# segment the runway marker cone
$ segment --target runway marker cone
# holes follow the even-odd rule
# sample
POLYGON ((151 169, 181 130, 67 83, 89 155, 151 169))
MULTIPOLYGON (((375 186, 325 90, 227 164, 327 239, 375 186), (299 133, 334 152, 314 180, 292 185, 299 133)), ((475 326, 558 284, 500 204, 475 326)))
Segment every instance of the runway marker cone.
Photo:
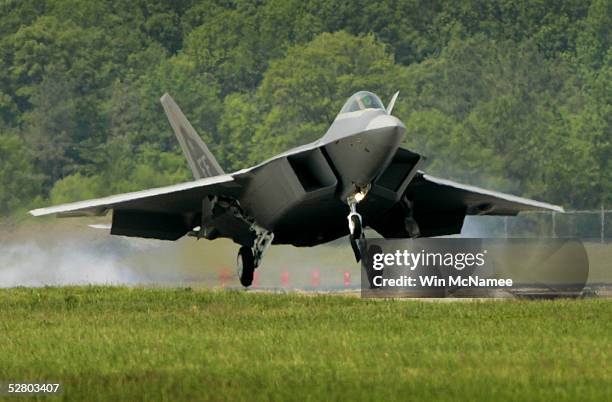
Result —
POLYGON ((289 285, 289 272, 285 271, 284 270, 281 274, 281 285, 283 288, 287 288, 289 285))
POLYGON ((316 288, 320 286, 320 272, 317 270, 316 270, 312 272, 312 278, 311 283, 312 287, 316 288))
POLYGON ((351 276, 349 271, 344 271, 343 275, 344 285, 346 287, 350 286, 351 284, 351 276))
POLYGON ((232 271, 228 268, 223 268, 219 273, 218 277, 219 283, 221 287, 225 287, 230 278, 231 272, 232 271))

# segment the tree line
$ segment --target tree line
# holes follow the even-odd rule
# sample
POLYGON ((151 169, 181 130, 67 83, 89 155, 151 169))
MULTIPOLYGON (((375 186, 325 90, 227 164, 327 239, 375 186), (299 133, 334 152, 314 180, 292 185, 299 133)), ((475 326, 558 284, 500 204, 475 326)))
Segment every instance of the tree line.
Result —
POLYGON ((428 173, 581 209, 612 204, 612 121, 612 53, 610 47, 611 1, 501 0, 385 0, 381 1, 339 0, 202 1, 122 0, 3 0, 0 5, 0 215, 19 214, 29 207, 89 198, 190 180, 190 172, 160 106, 159 97, 166 91, 173 96, 226 171, 243 168, 289 148, 315 139, 323 134, 347 98, 359 89, 374 91, 387 103, 394 91, 401 91, 394 113, 408 125, 405 146, 429 157, 428 173))

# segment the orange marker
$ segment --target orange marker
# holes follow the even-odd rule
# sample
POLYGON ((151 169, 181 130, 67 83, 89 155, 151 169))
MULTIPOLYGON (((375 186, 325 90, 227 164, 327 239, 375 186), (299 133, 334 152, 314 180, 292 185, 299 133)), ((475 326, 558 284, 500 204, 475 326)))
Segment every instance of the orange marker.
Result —
POLYGON ((289 285, 289 272, 285 271, 283 271, 281 275, 281 285, 283 288, 287 288, 289 285))
POLYGON ((315 288, 320 286, 320 274, 318 270, 316 270, 312 272, 312 279, 311 281, 312 287, 316 287, 315 288))
POLYGON ((344 286, 347 287, 351 285, 351 276, 349 271, 344 271, 343 276, 344 282, 344 286))

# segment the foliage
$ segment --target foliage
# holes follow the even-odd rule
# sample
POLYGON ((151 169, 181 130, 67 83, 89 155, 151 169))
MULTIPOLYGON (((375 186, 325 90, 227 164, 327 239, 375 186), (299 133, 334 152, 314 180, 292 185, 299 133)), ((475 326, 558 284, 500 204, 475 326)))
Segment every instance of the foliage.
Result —
POLYGON ((45 197, 53 202, 161 185, 191 177, 157 99, 165 92, 170 92, 226 170, 238 169, 290 148, 313 140, 323 134, 346 98, 359 89, 375 91, 386 101, 397 88, 401 91, 395 112, 409 127, 405 145, 429 156, 428 172, 562 204, 569 208, 589 208, 612 203, 612 98, 611 3, 606 0, 531 0, 527 2, 472 0, 430 2, 424 0, 372 1, 310 0, 229 1, 217 0, 152 0, 91 2, 83 0, 6 0, 0 4, 0 126, 2 149, 16 150, 16 157, 2 157, 2 187, 21 189, 0 201, 0 215, 45 197))
POLYGON ((326 131, 346 99, 345 94, 351 94, 363 88, 382 93, 389 93, 391 89, 389 78, 392 77, 395 69, 392 58, 373 36, 355 37, 343 32, 333 34, 325 33, 320 35, 306 45, 298 45, 289 49, 285 57, 272 63, 266 72, 256 94, 255 101, 259 106, 260 121, 255 123, 256 128, 251 141, 256 157, 271 156, 295 145, 314 141, 326 131))
POLYGON ((0 214, 5 214, 10 211, 22 208, 32 199, 37 195, 40 190, 40 178, 35 175, 30 155, 22 140, 14 135, 0 134, 0 184, 0 214))

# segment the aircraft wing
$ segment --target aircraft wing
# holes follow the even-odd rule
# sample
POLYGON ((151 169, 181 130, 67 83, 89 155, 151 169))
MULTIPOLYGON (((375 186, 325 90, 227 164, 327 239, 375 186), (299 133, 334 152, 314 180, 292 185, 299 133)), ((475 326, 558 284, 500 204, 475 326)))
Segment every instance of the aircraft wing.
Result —
POLYGON ((189 203, 193 200, 201 200, 205 195, 210 194, 221 184, 229 183, 235 179, 230 175, 222 175, 179 184, 133 192, 108 196, 101 198, 70 203, 49 207, 31 210, 30 214, 34 216, 41 216, 55 214, 59 217, 104 216, 110 209, 136 209, 151 212, 179 213, 191 210, 189 203))
POLYGON ((467 215, 516 215, 522 211, 543 211, 547 210, 559 212, 564 212, 562 207, 547 203, 468 185, 429 175, 421 172, 409 186, 406 194, 412 197, 416 203, 423 203, 429 209, 444 209, 442 210, 465 208, 467 215))
POLYGON ((111 234, 170 240, 175 240, 190 232, 198 223, 195 219, 202 206, 202 201, 207 195, 229 193, 236 190, 233 175, 221 175, 179 184, 111 196, 32 210, 30 214, 34 216, 39 216, 55 214, 60 217, 97 216, 104 216, 109 210, 113 210, 111 234))
MULTIPOLYGON (((412 212, 422 237, 447 235, 460 233, 466 215, 484 215, 513 216, 523 211, 547 211, 564 212, 562 207, 538 201, 486 189, 432 176, 419 171, 407 187, 404 194, 407 199, 412 201, 412 212)), ((410 236, 405 224, 406 210, 398 203, 371 225, 374 229, 386 238, 399 238, 410 236)))

